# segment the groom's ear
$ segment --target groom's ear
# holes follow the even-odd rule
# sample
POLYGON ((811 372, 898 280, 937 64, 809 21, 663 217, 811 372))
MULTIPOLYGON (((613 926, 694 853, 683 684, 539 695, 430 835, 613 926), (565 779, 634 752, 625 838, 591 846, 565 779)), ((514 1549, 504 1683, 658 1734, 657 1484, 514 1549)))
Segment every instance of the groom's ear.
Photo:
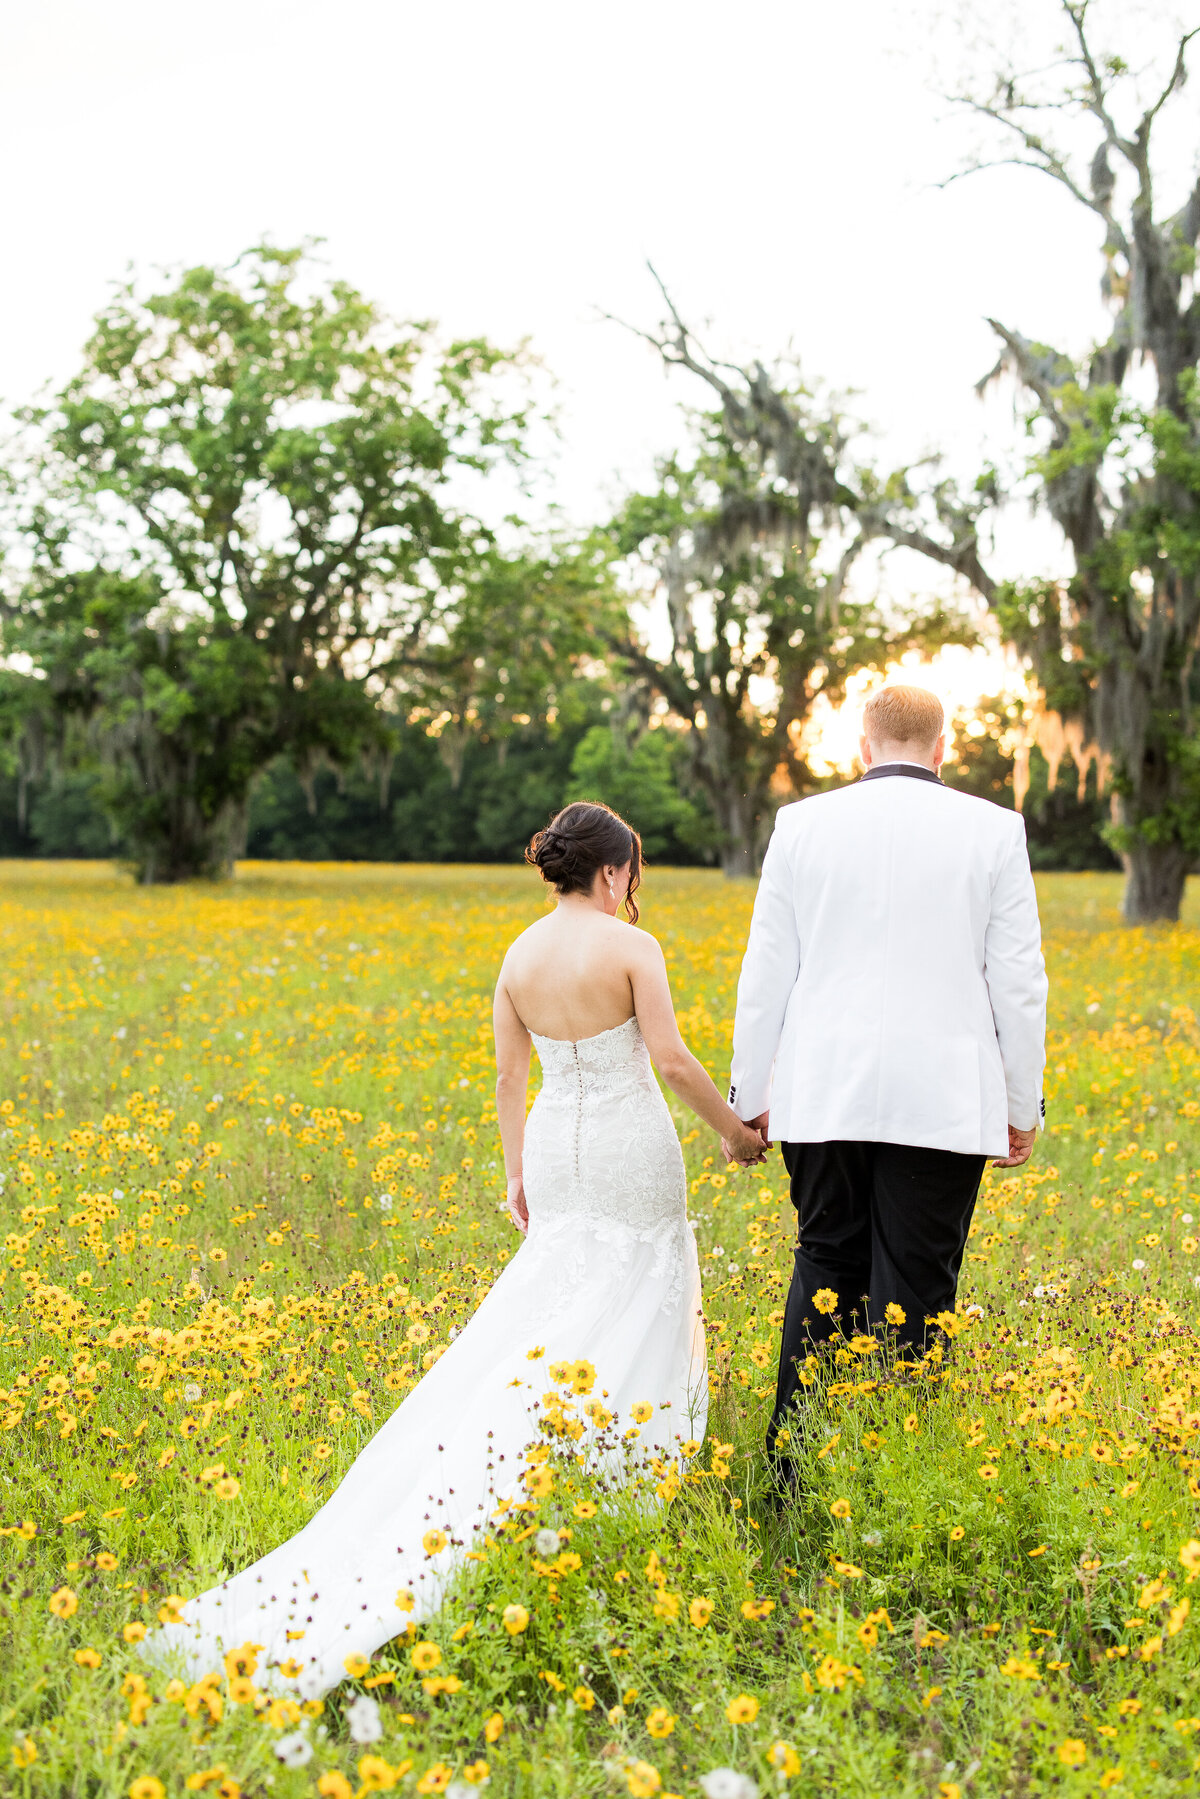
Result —
POLYGON ((864 768, 870 768, 872 764, 872 758, 870 745, 868 737, 864 733, 859 738, 859 756, 864 768))

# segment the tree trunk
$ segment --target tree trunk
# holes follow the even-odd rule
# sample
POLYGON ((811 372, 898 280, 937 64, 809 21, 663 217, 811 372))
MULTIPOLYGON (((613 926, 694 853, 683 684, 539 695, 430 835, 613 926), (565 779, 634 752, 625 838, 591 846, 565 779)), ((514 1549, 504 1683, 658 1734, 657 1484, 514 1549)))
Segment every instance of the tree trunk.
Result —
POLYGON ((710 793, 723 839, 720 853, 722 870, 728 879, 752 878, 758 874, 761 863, 758 824, 761 809, 751 795, 727 790, 714 795, 710 787, 710 793))
POLYGON ((1131 925, 1178 921, 1188 870, 1189 856, 1177 843, 1151 844, 1139 839, 1121 856, 1127 877, 1122 909, 1125 921, 1131 925))

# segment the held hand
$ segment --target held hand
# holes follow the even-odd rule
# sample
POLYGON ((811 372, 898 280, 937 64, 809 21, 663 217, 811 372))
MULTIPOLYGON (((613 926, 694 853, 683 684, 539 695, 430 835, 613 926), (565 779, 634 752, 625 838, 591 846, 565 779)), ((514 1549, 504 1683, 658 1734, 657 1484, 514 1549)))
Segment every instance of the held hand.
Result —
POLYGON ((747 1167, 762 1162, 769 1146, 765 1138, 766 1114, 761 1120, 739 1125, 737 1135, 721 1139, 721 1147, 727 1161, 742 1167, 747 1167))
POLYGON ((523 1184, 523 1174, 509 1178, 507 1185, 507 1203, 510 1216, 515 1226, 523 1235, 527 1233, 528 1225, 528 1213, 523 1184))
POLYGON ((1009 1142, 1009 1153, 1007 1157, 994 1159, 993 1165, 1002 1168, 1018 1167, 1028 1161, 1037 1135, 1036 1130, 1021 1130, 1010 1124, 1008 1128, 1009 1142))

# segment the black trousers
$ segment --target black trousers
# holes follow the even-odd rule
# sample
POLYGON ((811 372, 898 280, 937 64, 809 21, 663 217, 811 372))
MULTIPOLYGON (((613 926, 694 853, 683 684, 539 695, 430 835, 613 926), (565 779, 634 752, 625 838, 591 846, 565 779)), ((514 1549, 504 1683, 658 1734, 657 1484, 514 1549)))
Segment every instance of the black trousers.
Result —
POLYGON ((954 1305, 961 1262, 986 1157, 927 1148, 869 1142, 782 1143, 800 1232, 784 1321, 775 1408, 767 1440, 771 1447, 798 1390, 796 1362, 841 1330, 847 1333, 888 1324, 887 1307, 898 1307, 903 1316, 894 1326, 899 1344, 918 1350, 926 1345, 930 1318, 954 1305), (837 1295, 831 1312, 816 1308, 814 1297, 824 1289, 837 1295))

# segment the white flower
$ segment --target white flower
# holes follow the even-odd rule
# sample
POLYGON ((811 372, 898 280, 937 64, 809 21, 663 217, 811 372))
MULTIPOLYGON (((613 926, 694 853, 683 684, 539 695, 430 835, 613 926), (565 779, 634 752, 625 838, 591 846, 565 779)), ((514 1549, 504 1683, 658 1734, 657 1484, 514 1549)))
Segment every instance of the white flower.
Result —
MULTIPOLYGON (((445 1791, 445 1799, 472 1799, 477 1789, 463 1781, 452 1781, 445 1791)), ((479 1786, 490 1784, 486 1776, 483 1781, 478 1783, 479 1786)))
POLYGON ((302 1732, 297 1731, 279 1739, 274 1745, 274 1754, 283 1765, 289 1768, 299 1768, 306 1764, 313 1756, 313 1747, 302 1732))
POLYGON ((863 1534, 862 1540, 864 1545, 871 1548, 877 1548, 881 1546, 883 1541, 882 1534, 878 1531, 870 1531, 863 1534))
POLYGON ((699 1783, 707 1799, 757 1799, 758 1787, 751 1778, 729 1768, 718 1768, 701 1777, 699 1783))
POLYGON ((188 1382, 183 1388, 183 1397, 186 1402, 193 1402, 199 1400, 201 1396, 202 1390, 201 1386, 197 1383, 193 1382, 188 1382))
POLYGON ((543 1528, 538 1531, 534 1539, 534 1545, 538 1554, 544 1558, 558 1553, 561 1545, 561 1539, 558 1532, 550 1528, 543 1528))
POLYGON ((123 1200, 125 1196, 124 1191, 119 1189, 112 1189, 112 1198, 117 1201, 123 1200))
POLYGON ((1141 1258, 1135 1258, 1132 1263, 1132 1267, 1136 1271, 1144 1270, 1146 1266, 1145 1260, 1141 1258))
POLYGON ((393 1206, 393 1196, 386 1192, 379 1195, 377 1203, 381 1210, 390 1210, 393 1206))
MULTIPOLYGON (((308 1700, 321 1699, 327 1690, 327 1684, 322 1677, 319 1664, 310 1661, 303 1669, 296 1683, 296 1689, 301 1699, 308 1700)), ((317 1733, 322 1736, 327 1734, 323 1725, 317 1733)))
POLYGON ((374 1699, 364 1694, 356 1698, 345 1714, 351 1738, 357 1743, 365 1745, 379 1740, 383 1733, 383 1726, 379 1705, 374 1699))
POLYGON ((710 1253, 714 1257, 719 1257, 723 1256, 725 1252, 723 1246, 719 1245, 714 1245, 710 1253))
POLYGON ((1086 1010, 1088 1014, 1093 1014, 1099 1010, 1099 1001, 1093 1001, 1087 1005, 1086 1010))
POLYGON ((1193 1222, 1193 1215, 1189 1213, 1185 1213, 1181 1215, 1181 1221, 1185 1224, 1190 1226, 1193 1222))
POLYGON ((731 1275, 740 1272, 740 1265, 736 1263, 728 1263, 728 1271, 731 1275))

